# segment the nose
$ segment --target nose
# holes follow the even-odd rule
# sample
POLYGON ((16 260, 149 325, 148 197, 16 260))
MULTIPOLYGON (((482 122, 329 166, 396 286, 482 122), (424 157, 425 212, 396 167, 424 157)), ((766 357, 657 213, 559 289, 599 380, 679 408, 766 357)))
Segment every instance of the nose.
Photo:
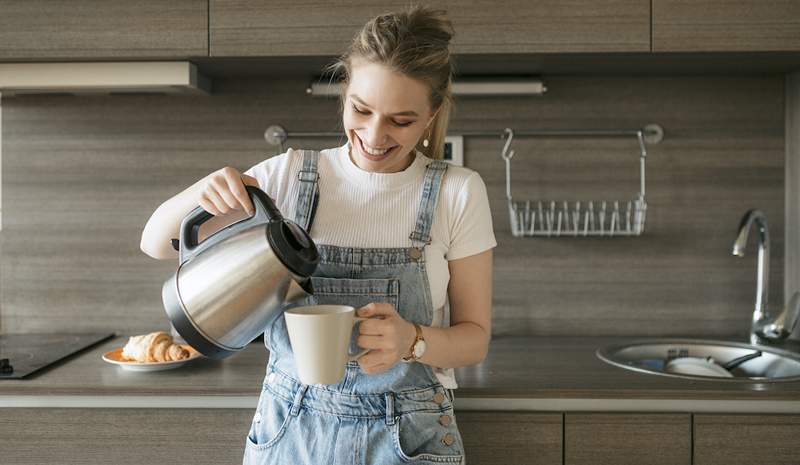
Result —
POLYGON ((383 147, 387 142, 389 137, 387 125, 382 122, 379 118, 372 118, 366 127, 367 131, 367 137, 363 139, 367 144, 373 147, 383 147))

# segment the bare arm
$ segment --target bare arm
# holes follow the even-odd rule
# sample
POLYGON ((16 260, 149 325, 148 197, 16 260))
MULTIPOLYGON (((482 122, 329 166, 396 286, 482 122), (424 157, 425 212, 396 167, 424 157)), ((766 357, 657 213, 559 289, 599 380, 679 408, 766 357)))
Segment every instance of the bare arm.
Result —
POLYGON ((174 259, 178 256, 171 244, 171 239, 179 237, 179 229, 182 221, 189 212, 199 205, 215 216, 201 226, 199 233, 199 240, 227 225, 245 218, 254 209, 243 185, 258 186, 257 179, 243 175, 233 168, 226 167, 208 175, 180 193, 161 204, 150 217, 143 230, 140 247, 145 254, 157 259, 174 259))
MULTIPOLYGON (((449 262, 450 280, 448 287, 448 294, 450 305, 450 327, 440 328, 426 326, 421 328, 428 347, 419 361, 433 366, 443 368, 455 368, 479 363, 486 357, 491 336, 492 280, 492 272, 493 250, 488 250, 481 253, 449 262)), ((411 340, 415 339, 412 326, 411 340)))

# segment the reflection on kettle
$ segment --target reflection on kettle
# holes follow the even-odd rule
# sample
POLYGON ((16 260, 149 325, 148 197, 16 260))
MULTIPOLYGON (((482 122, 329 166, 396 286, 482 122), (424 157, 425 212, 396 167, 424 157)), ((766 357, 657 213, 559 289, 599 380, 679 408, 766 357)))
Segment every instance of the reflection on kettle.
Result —
POLYGON ((180 227, 179 264, 177 271, 163 286, 162 297, 166 312, 174 328, 185 341, 204 355, 215 358, 225 358, 242 349, 260 334, 272 319, 280 316, 288 306, 313 294, 310 278, 319 262, 318 250, 308 234, 297 224, 283 217, 269 196, 255 186, 245 186, 256 210, 253 216, 223 228, 198 244, 197 239, 200 226, 213 216, 201 207, 196 208, 186 216, 180 227))

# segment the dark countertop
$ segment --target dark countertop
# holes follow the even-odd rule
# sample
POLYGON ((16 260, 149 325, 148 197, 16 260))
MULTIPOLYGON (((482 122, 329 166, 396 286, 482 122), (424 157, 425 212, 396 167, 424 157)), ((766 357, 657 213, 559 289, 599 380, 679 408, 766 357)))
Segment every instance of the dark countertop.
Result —
MULTIPOLYGON (((800 401, 800 382, 753 383, 695 380, 640 374, 606 364, 595 356, 595 350, 601 346, 623 343, 639 339, 628 337, 496 337, 492 342, 488 359, 478 365, 457 370, 458 389, 457 397, 463 399, 612 399, 647 400, 665 399, 682 400, 763 400, 800 401)), ((101 360, 102 353, 125 344, 127 337, 116 337, 61 362, 24 380, 0 380, 0 397, 17 396, 199 396, 258 397, 262 384, 268 355, 262 343, 253 343, 240 353, 221 361, 202 358, 177 369, 157 372, 129 372, 101 360)))

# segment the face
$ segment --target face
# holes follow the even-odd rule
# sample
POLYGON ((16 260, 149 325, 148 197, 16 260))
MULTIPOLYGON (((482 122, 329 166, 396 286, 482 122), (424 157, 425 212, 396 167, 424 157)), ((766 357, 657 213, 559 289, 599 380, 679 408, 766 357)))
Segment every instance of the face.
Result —
POLYGON ((429 100, 429 90, 426 84, 378 64, 353 60, 351 68, 350 82, 346 90, 343 124, 351 147, 351 158, 364 171, 389 173, 401 171, 408 167, 414 159, 414 149, 434 115, 429 100))

